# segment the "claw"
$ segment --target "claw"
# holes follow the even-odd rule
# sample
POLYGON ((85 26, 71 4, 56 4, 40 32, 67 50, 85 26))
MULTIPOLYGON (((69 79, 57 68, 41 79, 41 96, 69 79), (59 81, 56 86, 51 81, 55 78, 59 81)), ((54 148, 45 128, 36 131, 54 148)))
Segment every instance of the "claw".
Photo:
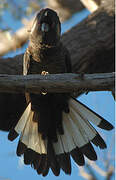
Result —
MULTIPOLYGON (((43 71, 42 70, 41 75, 43 75, 44 76, 49 74, 49 72, 43 71)), ((45 90, 42 90, 41 94, 46 95, 47 93, 48 92, 44 89, 45 90)))

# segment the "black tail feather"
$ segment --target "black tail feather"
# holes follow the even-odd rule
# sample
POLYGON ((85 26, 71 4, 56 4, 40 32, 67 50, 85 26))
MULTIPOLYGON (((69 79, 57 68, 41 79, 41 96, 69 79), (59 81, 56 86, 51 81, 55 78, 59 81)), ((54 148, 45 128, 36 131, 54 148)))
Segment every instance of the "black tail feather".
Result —
POLYGON ((114 128, 113 125, 104 119, 102 117, 102 120, 98 126, 100 128, 106 130, 112 130, 114 128))
POLYGON ((31 149, 30 148, 26 149, 26 151, 24 153, 24 163, 27 165, 31 164, 35 158, 35 152, 31 149))
POLYGON ((19 134, 13 129, 12 128, 9 132, 8 136, 8 140, 12 141, 17 138, 19 134))
POLYGON ((58 176, 60 173, 60 167, 58 163, 57 158, 54 151, 53 146, 50 140, 48 140, 47 150, 48 160, 50 164, 50 166, 55 176, 58 176))
POLYGON ((90 141, 93 143, 93 144, 101 148, 101 149, 105 149, 107 147, 105 142, 102 137, 98 134, 90 141))
POLYGON ((17 155, 18 156, 22 156, 20 155, 24 154, 25 150, 26 152, 27 146, 19 140, 16 153, 17 155))
POLYGON ((37 153, 35 155, 35 159, 33 160, 31 164, 34 168, 35 169, 37 169, 35 170, 39 169, 41 161, 41 155, 37 153))
POLYGON ((41 156, 41 162, 40 160, 39 166, 37 170, 38 175, 39 174, 42 174, 43 172, 44 166, 45 168, 46 159, 46 155, 44 154, 39 155, 41 156))
POLYGON ((88 159, 93 160, 95 160, 93 161, 97 160, 97 155, 93 147, 90 142, 89 143, 80 148, 80 149, 82 152, 88 159))
POLYGON ((57 159, 59 164, 63 171, 67 174, 71 174, 71 162, 69 153, 65 153, 63 154, 57 155, 57 159))
POLYGON ((77 147, 70 152, 70 153, 73 159, 79 166, 83 166, 85 163, 84 157, 82 153, 78 147, 77 147))
POLYGON ((44 177, 47 176, 47 175, 49 171, 49 164, 47 156, 46 155, 46 160, 44 168, 42 172, 42 174, 44 177))

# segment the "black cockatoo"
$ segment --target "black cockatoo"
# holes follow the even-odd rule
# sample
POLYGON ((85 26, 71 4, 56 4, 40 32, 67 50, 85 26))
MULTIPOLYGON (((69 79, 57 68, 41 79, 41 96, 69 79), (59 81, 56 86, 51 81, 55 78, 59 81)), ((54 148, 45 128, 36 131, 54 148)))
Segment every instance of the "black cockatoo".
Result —
MULTIPOLYGON (((71 93, 49 93, 43 90, 40 94, 32 94, 26 93, 27 105, 24 112, 15 127, 11 127, 8 137, 9 140, 14 140, 20 133, 20 139, 17 148, 17 156, 24 155, 24 163, 29 164, 40 174, 44 176, 48 174, 50 167, 54 174, 58 176, 61 168, 66 174, 71 174, 71 162, 70 158, 71 156, 78 165, 81 166, 85 164, 84 156, 91 160, 97 160, 97 156, 92 145, 93 144, 97 146, 101 149, 106 148, 106 144, 102 138, 92 125, 93 124, 103 129, 110 130, 114 127, 108 122, 96 113, 71 96, 71 93)), ((61 26, 59 18, 56 12, 50 9, 46 8, 41 10, 36 16, 31 29, 29 39, 29 44, 24 56, 23 71, 23 75, 34 74, 39 74, 43 75, 50 74, 67 73, 71 73, 71 65, 70 56, 68 50, 63 45, 60 40, 61 26)))

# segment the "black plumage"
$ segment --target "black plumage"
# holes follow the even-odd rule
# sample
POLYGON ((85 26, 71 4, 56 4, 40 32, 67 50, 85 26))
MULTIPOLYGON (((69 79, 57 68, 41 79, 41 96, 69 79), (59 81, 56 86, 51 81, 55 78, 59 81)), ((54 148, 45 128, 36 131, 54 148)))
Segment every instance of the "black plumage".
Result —
POLYGON ((97 160, 97 156, 95 151, 93 147, 90 142, 79 149, 81 150, 81 151, 88 159, 96 161, 94 160, 97 160))
POLYGON ((24 154, 25 150, 26 152, 27 146, 19 140, 16 152, 17 156, 22 156, 20 155, 24 154))
POLYGON ((85 163, 84 156, 80 149, 77 147, 70 152, 70 153, 73 159, 79 166, 83 166, 85 163))
POLYGON ((62 170, 67 174, 71 174, 71 165, 70 154, 68 153, 63 153, 65 154, 61 154, 57 156, 57 160, 62 170))
MULTIPOLYGON (((36 170, 38 174, 42 174, 44 177, 48 174, 50 167, 55 176, 59 176, 61 168, 66 174, 71 174, 71 164, 70 155, 78 165, 81 166, 85 164, 84 155, 91 160, 97 160, 97 155, 91 143, 103 149, 107 146, 102 138, 91 124, 91 122, 99 127, 103 129, 110 130, 114 127, 100 116, 74 98, 72 98, 70 93, 49 93, 45 90, 42 90, 40 94, 26 93, 27 106, 24 112, 19 120, 16 124, 16 126, 12 126, 8 136, 9 140, 14 140, 18 134, 22 134, 21 135, 17 149, 17 156, 24 155, 24 164, 30 164, 36 170)), ((23 75, 34 74, 40 74, 46 76, 47 74, 72 73, 71 66, 70 55, 67 49, 63 45, 60 40, 60 35, 61 27, 59 19, 55 11, 47 8, 40 11, 37 15, 33 23, 30 33, 29 40, 29 44, 24 56, 23 71, 23 75)))

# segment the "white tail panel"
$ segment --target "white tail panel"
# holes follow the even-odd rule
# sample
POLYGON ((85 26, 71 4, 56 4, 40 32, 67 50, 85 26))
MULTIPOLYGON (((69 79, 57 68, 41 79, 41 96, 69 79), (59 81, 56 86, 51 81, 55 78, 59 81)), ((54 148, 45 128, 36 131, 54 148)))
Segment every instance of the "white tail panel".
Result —
POLYGON ((31 108, 31 104, 30 102, 23 114, 15 127, 15 131, 19 134, 22 132, 24 128, 30 114, 31 108))
POLYGON ((73 99, 72 97, 69 101, 69 105, 76 111, 80 112, 80 113, 84 118, 85 119, 86 119, 92 122, 93 124, 98 125, 100 124, 101 120, 102 119, 90 110, 88 109, 90 108, 88 108, 83 105, 78 101, 73 99))
POLYGON ((46 141, 42 140, 42 137, 40 133, 38 133, 38 123, 33 121, 33 118, 34 112, 31 111, 31 113, 27 122, 23 131, 21 135, 20 141, 24 143, 27 147, 35 151, 40 154, 45 154, 47 153, 46 148, 46 141))
POLYGON ((89 137, 87 138, 90 140, 91 140, 95 137, 97 133, 95 129, 89 122, 86 118, 85 120, 84 117, 82 117, 80 112, 76 111, 78 112, 74 111, 74 109, 70 108, 70 112, 71 110, 70 114, 69 114, 75 125, 78 127, 80 126, 79 130, 80 130, 85 138, 89 137), (72 118, 72 115, 75 114, 76 118, 72 118))
POLYGON ((64 129, 64 135, 61 136, 61 137, 63 144, 65 152, 70 152, 74 147, 75 149, 75 145, 72 137, 69 132, 69 129, 67 127, 67 123, 69 122, 68 118, 65 114, 64 112, 63 114, 63 120, 62 124, 64 129))
POLYGON ((32 116, 32 114, 31 112, 29 117, 30 118, 28 118, 24 128, 22 132, 21 131, 20 141, 23 142, 27 147, 29 143, 29 134, 31 121, 30 116, 32 116))
MULTIPOLYGON (((64 131, 64 135, 58 135, 58 142, 54 144, 55 153, 57 154, 61 154, 65 152, 70 152, 77 147, 80 148, 82 147, 91 141, 97 135, 97 131, 95 129, 89 122, 85 117, 85 115, 83 117, 83 113, 80 112, 77 107, 75 109, 76 104, 78 105, 78 102, 74 103, 73 100, 74 102, 73 98, 70 102, 70 112, 68 113, 64 113, 63 111, 63 123, 62 121, 64 131)), ((85 113, 85 111, 83 112, 85 113)), ((95 117, 97 117, 96 115, 95 117)), ((87 112, 88 114, 88 111, 87 112)))
POLYGON ((64 153, 64 150, 61 138, 61 135, 57 134, 58 140, 58 142, 53 143, 54 150, 56 154, 60 154, 64 153))
POLYGON ((57 154, 61 154, 65 152, 70 152, 77 147, 83 147, 85 145, 96 136, 96 132, 93 127, 89 124, 89 125, 85 122, 84 121, 71 107, 69 114, 65 113, 63 113, 63 121, 64 135, 58 135, 58 142, 54 144, 55 153, 57 154), (85 126, 86 127, 86 131, 85 132, 85 128, 84 130, 85 126))

